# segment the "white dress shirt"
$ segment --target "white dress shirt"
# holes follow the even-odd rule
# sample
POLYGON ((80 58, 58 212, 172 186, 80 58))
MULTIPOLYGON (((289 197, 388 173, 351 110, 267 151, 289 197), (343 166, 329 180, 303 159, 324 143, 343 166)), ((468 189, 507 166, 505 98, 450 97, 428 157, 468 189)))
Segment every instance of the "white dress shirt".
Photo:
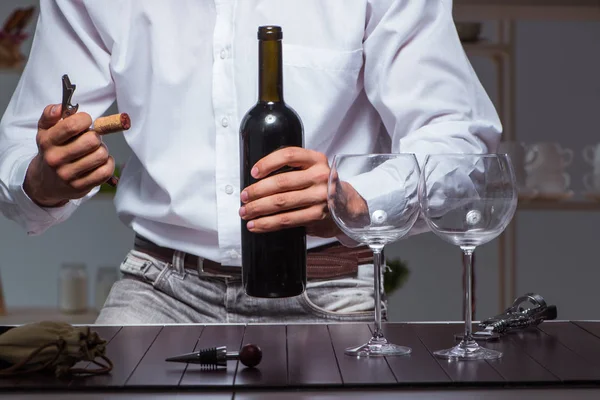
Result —
MULTIPOLYGON (((77 86, 73 101, 94 118, 101 116, 116 99, 120 111, 129 113, 133 126, 123 134, 133 154, 122 174, 115 200, 118 217, 135 231, 158 244, 188 252, 229 265, 240 265, 240 231, 239 124, 244 114, 257 102, 257 28, 261 25, 281 25, 283 32, 284 98, 299 113, 305 128, 305 147, 325 153, 331 159, 339 153, 400 152, 416 153, 459 152, 478 153, 495 150, 502 131, 498 116, 465 55, 452 20, 452 0, 57 0, 40 2, 40 15, 27 65, 0 125, 0 207, 4 215, 20 223, 30 234, 38 234, 69 217, 79 205, 97 192, 59 208, 38 208, 24 192, 22 186, 28 163, 37 152, 35 138, 39 116, 46 105, 57 102, 61 92, 60 77, 66 73, 77 86)), ((309 237, 309 247, 332 241, 309 237)))

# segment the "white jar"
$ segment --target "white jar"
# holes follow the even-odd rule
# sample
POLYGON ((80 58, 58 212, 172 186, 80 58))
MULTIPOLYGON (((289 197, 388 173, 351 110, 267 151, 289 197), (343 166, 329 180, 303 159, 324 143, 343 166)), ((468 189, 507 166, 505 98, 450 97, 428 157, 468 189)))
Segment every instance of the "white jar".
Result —
POLYGON ((87 311, 88 305, 88 277, 86 265, 82 263, 68 262, 62 264, 59 273, 59 311, 70 314, 77 313, 82 313, 87 311))

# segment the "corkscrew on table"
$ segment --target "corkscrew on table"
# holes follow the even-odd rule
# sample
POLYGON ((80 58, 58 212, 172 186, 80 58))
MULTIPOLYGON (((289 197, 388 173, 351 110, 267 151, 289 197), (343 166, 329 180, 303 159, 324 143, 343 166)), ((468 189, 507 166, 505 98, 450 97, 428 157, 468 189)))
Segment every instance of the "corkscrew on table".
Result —
MULTIPOLYGON (((557 307, 554 305, 548 305, 545 300, 541 295, 534 293, 527 293, 514 300, 513 305, 508 308, 503 312, 499 314, 481 321, 478 326, 483 329, 473 333, 474 340, 497 340, 503 335, 510 332, 521 330, 536 326, 547 320, 553 320, 557 318, 557 307)), ((462 335, 455 335, 456 339, 462 339, 462 335)))

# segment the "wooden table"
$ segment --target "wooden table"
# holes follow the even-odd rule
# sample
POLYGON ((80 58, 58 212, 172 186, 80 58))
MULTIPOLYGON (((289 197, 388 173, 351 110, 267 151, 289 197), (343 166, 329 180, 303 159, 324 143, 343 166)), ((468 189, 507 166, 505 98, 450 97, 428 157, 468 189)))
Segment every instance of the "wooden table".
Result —
POLYGON ((2 399, 124 399, 150 398, 163 399, 335 399, 476 399, 540 398, 549 399, 600 399, 600 322, 554 321, 543 323, 539 328, 506 336, 486 346, 504 352, 503 359, 491 361, 448 362, 434 358, 430 352, 454 345, 453 333, 460 332, 462 325, 456 323, 408 324, 390 323, 383 325, 387 336, 396 343, 411 346, 413 350, 411 356, 359 359, 343 355, 344 348, 365 341, 370 335, 370 327, 366 324, 264 325, 243 325, 93 326, 108 341, 107 354, 115 364, 111 374, 61 381, 45 376, 0 379, 0 395, 2 399), (229 350, 238 349, 245 343, 256 343, 263 349, 263 360, 257 368, 246 368, 235 361, 228 361, 228 368, 218 371, 203 370, 199 366, 163 362, 166 357, 206 347, 226 345, 229 350))

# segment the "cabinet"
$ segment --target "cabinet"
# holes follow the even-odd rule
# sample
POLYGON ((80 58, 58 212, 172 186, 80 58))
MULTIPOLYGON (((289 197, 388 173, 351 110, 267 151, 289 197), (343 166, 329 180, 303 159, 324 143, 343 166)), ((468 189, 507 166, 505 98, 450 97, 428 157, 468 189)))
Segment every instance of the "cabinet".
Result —
MULTIPOLYGON (((497 100, 496 105, 504 126, 503 140, 512 141, 517 140, 517 131, 514 120, 516 103, 515 93, 516 83, 515 52, 515 23, 520 20, 575 21, 600 21, 600 0, 454 0, 454 17, 456 22, 493 21, 496 25, 497 42, 491 43, 484 41, 463 45, 468 56, 487 57, 494 62, 496 69, 497 100)), ((517 237, 516 227, 519 213, 517 212, 512 222, 498 240, 499 257, 498 262, 498 311, 503 311, 516 297, 516 286, 517 264, 516 259, 517 237)), ((562 201, 530 200, 520 199, 518 210, 537 211, 600 211, 600 202, 581 200, 577 199, 562 201)))

